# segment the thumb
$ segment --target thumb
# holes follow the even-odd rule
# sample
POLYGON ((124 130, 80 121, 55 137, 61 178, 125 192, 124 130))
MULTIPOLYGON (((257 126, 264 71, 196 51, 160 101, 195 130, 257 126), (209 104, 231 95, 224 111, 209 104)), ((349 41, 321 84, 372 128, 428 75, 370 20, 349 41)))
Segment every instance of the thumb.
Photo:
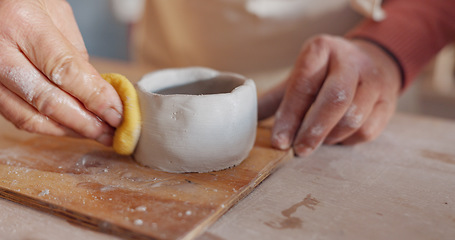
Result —
POLYGON ((258 100, 258 120, 262 120, 274 115, 280 105, 281 102, 285 92, 286 91, 287 81, 283 81, 283 82, 269 90, 260 96, 258 100))

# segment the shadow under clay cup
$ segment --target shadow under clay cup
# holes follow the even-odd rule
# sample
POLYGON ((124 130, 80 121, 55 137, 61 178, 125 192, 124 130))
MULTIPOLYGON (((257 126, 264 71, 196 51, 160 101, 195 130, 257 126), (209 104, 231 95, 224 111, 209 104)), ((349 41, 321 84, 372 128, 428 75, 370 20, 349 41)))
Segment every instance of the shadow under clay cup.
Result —
POLYGON ((140 139, 134 155, 135 160, 142 165, 169 172, 206 172, 225 169, 240 164, 248 155, 254 144, 257 124, 257 97, 255 85, 253 81, 237 74, 219 72, 211 69, 198 67, 170 69, 161 70, 147 74, 138 82, 137 87, 142 117, 142 130, 140 139))

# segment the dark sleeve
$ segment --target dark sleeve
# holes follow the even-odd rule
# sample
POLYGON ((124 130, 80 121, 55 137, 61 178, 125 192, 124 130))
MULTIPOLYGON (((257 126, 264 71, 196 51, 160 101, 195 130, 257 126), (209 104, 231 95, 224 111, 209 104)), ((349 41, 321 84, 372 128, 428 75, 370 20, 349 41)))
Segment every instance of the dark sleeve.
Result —
POLYGON ((377 44, 387 52, 397 61, 402 75, 403 85, 403 89, 407 87, 415 78, 420 71, 443 47, 455 39, 455 0, 389 0, 384 3, 383 7, 387 15, 386 19, 380 22, 375 22, 371 20, 366 20, 345 35, 349 38, 358 38, 373 42, 377 44))

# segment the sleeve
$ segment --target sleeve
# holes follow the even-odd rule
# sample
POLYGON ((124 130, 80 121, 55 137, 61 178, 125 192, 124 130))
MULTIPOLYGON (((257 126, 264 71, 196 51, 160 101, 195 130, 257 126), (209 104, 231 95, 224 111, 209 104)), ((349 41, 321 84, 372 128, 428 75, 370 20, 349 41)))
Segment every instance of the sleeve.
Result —
POLYGON ((446 45, 455 39, 455 0, 389 0, 384 3, 383 7, 387 16, 382 22, 376 22, 372 20, 365 20, 359 25, 345 35, 350 38, 363 39, 374 43, 381 47, 392 56, 398 64, 401 72, 404 89, 412 82, 423 67, 446 45))

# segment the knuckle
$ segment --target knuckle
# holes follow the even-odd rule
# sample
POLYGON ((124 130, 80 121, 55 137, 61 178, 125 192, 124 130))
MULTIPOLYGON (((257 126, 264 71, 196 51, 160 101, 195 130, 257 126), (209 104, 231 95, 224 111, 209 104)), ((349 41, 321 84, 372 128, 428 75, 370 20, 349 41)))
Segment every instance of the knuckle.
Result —
POLYGON ((86 107, 93 110, 100 110, 108 107, 108 103, 110 103, 105 99, 110 99, 113 93, 110 88, 110 85, 104 84, 100 85, 102 86, 97 87, 95 91, 90 91, 87 95, 86 99, 83 101, 87 103, 86 107))
MULTIPOLYGON (((90 139, 96 139, 103 135, 104 133, 104 131, 101 126, 93 127, 95 126, 90 126, 86 125, 85 127, 79 126, 80 127, 75 127, 75 131, 82 136, 83 136, 90 139)), ((88 123, 86 124, 90 124, 92 123, 88 123)))
POLYGON ((69 76, 70 71, 74 71, 73 68, 74 57, 68 54, 64 51, 60 51, 60 54, 58 54, 54 56, 48 61, 44 67, 46 73, 48 73, 48 78, 57 85, 61 85, 62 83, 62 77, 65 76, 69 76))
POLYGON ((336 107, 343 107, 347 105, 350 98, 350 92, 341 87, 335 87, 330 89, 329 88, 328 92, 325 96, 325 101, 331 105, 333 105, 336 107))
POLYGON ((326 127, 320 124, 316 124, 316 125, 308 127, 306 130, 308 134, 306 135, 310 138, 315 139, 321 139, 326 130, 326 127))
POLYGON ((71 128, 75 131, 82 136, 83 136, 90 139, 96 139, 102 135, 106 132, 105 128, 101 122, 96 122, 95 123, 96 119, 91 119, 93 120, 84 121, 83 123, 75 125, 71 128))
POLYGON ((295 145, 304 145, 310 148, 315 149, 318 147, 324 138, 326 133, 326 128, 320 124, 315 124, 317 125, 307 127, 303 133, 298 136, 295 142, 295 145))
POLYGON ((292 94, 294 94, 298 96, 305 96, 306 98, 313 99, 316 97, 318 89, 318 85, 317 87, 316 84, 311 81, 306 80, 303 76, 296 76, 295 81, 292 82, 289 87, 292 92, 292 94))
POLYGON ((315 36, 312 40, 313 43, 317 46, 323 46, 331 42, 331 40, 332 42, 334 37, 327 34, 320 34, 322 35, 315 36))
POLYGON ((310 39, 310 40, 304 43, 301 48, 299 58, 304 58, 311 53, 316 53, 321 52, 325 49, 327 49, 328 43, 330 41, 327 36, 323 35, 319 35, 310 39))
POLYGON ((35 133, 39 132, 40 127, 40 123, 44 121, 46 119, 42 116, 38 115, 33 115, 33 116, 26 118, 20 119, 14 123, 14 124, 18 129, 26 131, 31 133, 35 133))
POLYGON ((366 142, 374 140, 377 136, 377 135, 373 129, 366 127, 361 127, 357 132, 356 134, 359 140, 363 142, 366 142))
POLYGON ((308 43, 310 43, 308 45, 304 45, 304 46, 303 50, 306 47, 314 49, 323 49, 327 48, 332 45, 337 43, 342 40, 342 38, 338 36, 335 36, 327 34, 320 34, 310 39, 308 43))
POLYGON ((32 104, 35 106, 40 113, 46 116, 52 116, 58 109, 63 100, 59 97, 55 90, 51 89, 52 90, 43 91, 40 93, 36 95, 32 104))
POLYGON ((359 115, 354 115, 356 116, 344 116, 340 121, 339 129, 358 129, 361 127, 362 119, 363 116, 359 115))
POLYGON ((357 105, 353 104, 353 105, 349 107, 347 111, 340 121, 338 125, 339 127, 344 128, 356 129, 360 128, 362 124, 364 119, 364 115, 356 110, 358 109, 357 105))
POLYGON ((294 70, 291 76, 290 80, 289 89, 293 91, 297 94, 303 95, 307 95, 311 98, 317 97, 316 96, 323 83, 320 79, 325 75, 325 69, 319 69, 319 66, 311 66, 307 64, 304 66, 300 66, 294 70))
POLYGON ((50 91, 39 94, 36 99, 36 108, 42 115, 47 116, 54 119, 58 119, 65 124, 69 124, 68 127, 72 129, 79 134, 85 137, 94 139, 98 137, 103 134, 102 124, 95 118, 84 113, 79 110, 77 104, 71 100, 60 94, 58 89, 50 90, 50 91), (66 118, 61 114, 65 112, 72 112, 72 119, 66 118))

